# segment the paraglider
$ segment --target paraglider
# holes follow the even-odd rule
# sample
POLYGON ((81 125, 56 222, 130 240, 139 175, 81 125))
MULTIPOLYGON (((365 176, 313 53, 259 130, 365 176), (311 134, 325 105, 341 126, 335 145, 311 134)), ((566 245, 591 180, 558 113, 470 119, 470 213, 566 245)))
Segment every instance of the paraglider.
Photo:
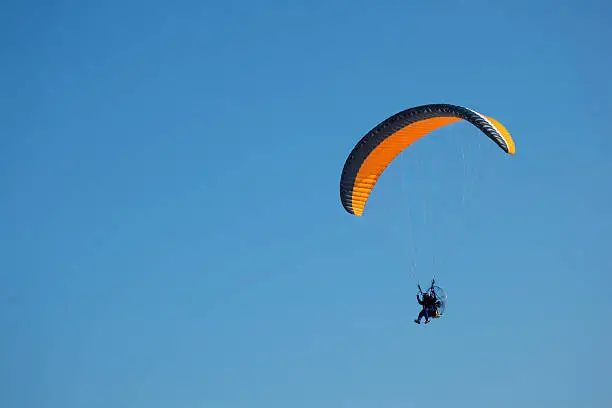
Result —
MULTIPOLYGON (((444 126, 463 120, 473 125, 492 141, 504 152, 510 155, 515 155, 515 144, 508 130, 498 121, 466 107, 448 104, 428 104, 404 110, 386 119, 364 135, 354 147, 345 162, 340 179, 340 198, 342 206, 351 215, 362 216, 367 202, 380 176, 396 157, 419 139, 444 126)), ((418 325, 424 317, 427 323, 444 315, 446 306, 446 294, 440 287, 435 285, 435 279, 430 288, 424 293, 419 286, 418 303, 423 307, 415 321, 418 325)))
POLYGON ((447 301, 445 292, 440 287, 435 285, 435 279, 433 279, 430 288, 424 293, 418 284, 419 293, 417 295, 417 301, 423 307, 414 323, 420 324, 422 318, 425 318, 425 324, 429 323, 431 318, 438 319, 444 314, 446 307, 446 301, 447 301), (422 301, 419 297, 420 294, 422 297, 422 301))

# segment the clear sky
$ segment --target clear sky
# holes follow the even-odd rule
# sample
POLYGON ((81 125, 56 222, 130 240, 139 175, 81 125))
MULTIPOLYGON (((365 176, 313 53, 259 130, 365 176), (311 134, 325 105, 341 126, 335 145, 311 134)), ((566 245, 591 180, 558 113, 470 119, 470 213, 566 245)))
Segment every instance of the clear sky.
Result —
POLYGON ((612 172, 609 116, 612 111, 612 8, 607 1, 250 1, 8 1, 0 5, 1 108, 0 135, 0 405, 4 408, 341 408, 442 406, 463 407, 612 407, 610 386, 612 329, 609 300, 612 230, 612 172), (339 177, 346 157, 358 139, 385 117, 412 106, 442 102, 464 105, 502 121, 516 139, 517 155, 509 157, 468 123, 454 124, 418 142, 387 169, 360 219, 345 213, 339 201, 339 177), (416 279, 425 284, 434 275, 450 296, 447 316, 428 325, 417 326, 416 279))

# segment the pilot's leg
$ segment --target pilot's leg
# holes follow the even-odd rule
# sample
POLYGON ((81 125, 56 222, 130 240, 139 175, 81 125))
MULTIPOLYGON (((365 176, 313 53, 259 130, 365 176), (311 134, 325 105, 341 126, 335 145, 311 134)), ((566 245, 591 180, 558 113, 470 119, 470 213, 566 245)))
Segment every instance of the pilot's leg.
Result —
POLYGON ((419 324, 420 324, 421 319, 425 316, 425 311, 423 310, 425 309, 421 310, 419 314, 417 319, 415 319, 415 322, 419 324))

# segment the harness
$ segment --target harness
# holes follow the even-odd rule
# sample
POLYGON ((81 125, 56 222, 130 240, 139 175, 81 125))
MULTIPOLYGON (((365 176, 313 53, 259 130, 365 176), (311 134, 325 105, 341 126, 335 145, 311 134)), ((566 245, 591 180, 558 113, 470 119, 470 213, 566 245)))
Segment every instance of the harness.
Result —
MULTIPOLYGON (((426 292, 429 296, 431 300, 431 305, 425 306, 424 304, 424 308, 429 311, 433 312, 431 315, 432 318, 437 318, 441 317, 441 315, 436 304, 439 301, 435 292, 434 289, 435 280, 433 280, 432 283, 431 287, 426 292)), ((422 290, 420 286, 421 285, 418 285, 419 291, 420 291, 422 296, 425 294, 422 290)))

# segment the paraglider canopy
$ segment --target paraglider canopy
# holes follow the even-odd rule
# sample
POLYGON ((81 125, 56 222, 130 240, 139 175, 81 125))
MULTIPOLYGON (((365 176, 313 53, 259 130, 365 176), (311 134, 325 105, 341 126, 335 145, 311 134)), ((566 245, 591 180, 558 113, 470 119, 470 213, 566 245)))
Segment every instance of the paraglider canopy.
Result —
POLYGON ((340 196, 343 207, 350 215, 361 216, 372 191, 378 180, 389 164, 402 152, 419 139, 446 125, 461 121, 467 121, 476 127, 505 152, 511 155, 515 154, 515 144, 509 132, 500 122, 492 118, 465 107, 447 104, 430 104, 407 109, 388 118, 369 131, 355 146, 347 158, 341 175, 340 186, 340 196))

